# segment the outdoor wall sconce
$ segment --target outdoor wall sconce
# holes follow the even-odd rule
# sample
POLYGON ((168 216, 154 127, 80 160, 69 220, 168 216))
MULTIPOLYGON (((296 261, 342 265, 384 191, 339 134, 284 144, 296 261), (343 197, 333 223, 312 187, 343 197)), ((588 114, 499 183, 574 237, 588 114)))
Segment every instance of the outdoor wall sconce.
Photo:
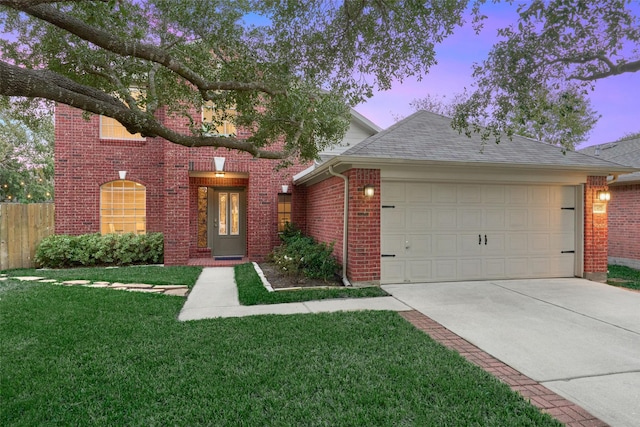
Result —
POLYGON ((375 188, 373 185, 369 184, 366 184, 363 189, 364 195, 365 197, 370 198, 374 196, 375 192, 375 188))
POLYGON ((282 185, 282 193, 288 193, 289 186, 287 185, 282 185))
POLYGON ((597 190, 596 196, 597 200, 602 201, 610 201, 611 197, 610 191, 600 190, 598 192, 597 190))
POLYGON ((127 171, 120 171, 118 172, 120 180, 124 180, 126 179, 127 171))
POLYGON ((224 169, 225 159, 224 157, 214 157, 214 163, 215 177, 224 177, 225 175, 224 169))

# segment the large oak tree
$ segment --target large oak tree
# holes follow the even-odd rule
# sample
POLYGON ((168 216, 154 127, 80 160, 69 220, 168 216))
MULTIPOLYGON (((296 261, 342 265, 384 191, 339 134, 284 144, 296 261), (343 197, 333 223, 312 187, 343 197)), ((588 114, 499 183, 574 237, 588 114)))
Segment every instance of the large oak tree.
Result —
POLYGON ((428 2, 372 0, 344 1, 233 0, 59 1, 35 0, 0 0, 0 26, 2 30, 0 70, 0 95, 25 99, 46 99, 118 119, 130 132, 152 137, 158 136, 185 146, 213 146, 241 150, 263 158, 312 160, 323 147, 339 142, 348 125, 348 105, 355 105, 376 89, 389 89, 392 83, 408 76, 424 74, 434 62, 434 45, 450 34, 459 23, 467 1, 453 0, 428 2), (231 119, 253 131, 249 139, 211 135, 192 113, 211 101, 220 112, 235 108, 238 114, 230 118, 220 114, 219 120, 231 119), (179 116, 190 125, 188 132, 178 132, 157 119, 160 112, 179 116), (141 89, 142 96, 129 96, 132 87, 141 89))

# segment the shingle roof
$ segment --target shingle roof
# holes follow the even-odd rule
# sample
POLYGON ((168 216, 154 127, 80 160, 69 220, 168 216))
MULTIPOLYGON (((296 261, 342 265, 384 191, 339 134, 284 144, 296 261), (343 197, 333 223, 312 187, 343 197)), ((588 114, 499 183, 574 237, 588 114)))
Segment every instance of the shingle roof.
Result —
POLYGON ((510 140, 505 136, 498 145, 490 139, 483 144, 479 135, 475 134, 470 138, 451 128, 451 118, 425 111, 419 111, 386 129, 368 138, 344 152, 341 156, 352 156, 376 159, 392 159, 425 160, 443 162, 463 162, 518 165, 543 165, 563 167, 583 167, 601 170, 609 168, 615 169, 624 166, 581 153, 570 151, 563 154, 561 148, 523 137, 515 136, 510 140))
MULTIPOLYGON (((629 166, 640 168, 640 137, 630 139, 587 147, 578 151, 581 153, 629 166)), ((618 182, 640 181, 640 172, 633 172, 635 173, 625 174, 620 176, 618 182)))

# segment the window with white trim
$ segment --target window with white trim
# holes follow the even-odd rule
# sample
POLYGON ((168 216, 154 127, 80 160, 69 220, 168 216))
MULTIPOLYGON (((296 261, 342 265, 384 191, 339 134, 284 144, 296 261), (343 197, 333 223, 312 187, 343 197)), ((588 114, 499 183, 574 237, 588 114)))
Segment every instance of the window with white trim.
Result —
POLYGON ((101 234, 116 233, 129 233, 142 234, 146 233, 146 186, 132 181, 124 180, 118 180, 103 184, 100 188, 100 212, 101 234))

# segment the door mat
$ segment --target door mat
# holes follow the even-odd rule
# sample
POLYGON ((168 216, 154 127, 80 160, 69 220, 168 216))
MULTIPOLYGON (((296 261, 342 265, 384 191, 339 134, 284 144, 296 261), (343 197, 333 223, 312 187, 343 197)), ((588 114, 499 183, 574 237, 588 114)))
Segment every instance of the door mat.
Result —
POLYGON ((217 256, 213 258, 215 259, 213 260, 220 261, 241 260, 244 258, 241 256, 217 256))

